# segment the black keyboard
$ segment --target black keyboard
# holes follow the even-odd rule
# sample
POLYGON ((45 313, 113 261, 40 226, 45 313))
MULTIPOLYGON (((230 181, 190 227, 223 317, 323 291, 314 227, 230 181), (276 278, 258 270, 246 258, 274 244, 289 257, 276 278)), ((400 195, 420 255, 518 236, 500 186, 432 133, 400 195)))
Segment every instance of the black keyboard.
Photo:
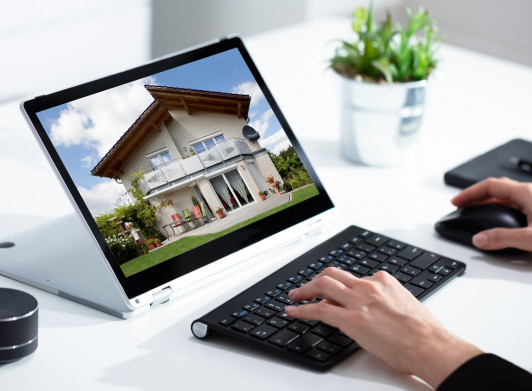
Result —
POLYGON ((465 270, 465 264, 355 226, 351 226, 309 251, 199 319, 192 323, 192 333, 199 338, 205 338, 214 331, 254 345, 263 350, 267 350, 277 354, 281 357, 318 370, 327 370, 360 348, 357 343, 335 328, 318 321, 297 320, 288 316, 283 307, 292 303, 287 295, 290 290, 309 281, 327 267, 335 267, 346 271, 358 277, 370 276, 381 270, 387 271, 399 281, 419 300, 426 298, 455 276, 461 275, 465 270))

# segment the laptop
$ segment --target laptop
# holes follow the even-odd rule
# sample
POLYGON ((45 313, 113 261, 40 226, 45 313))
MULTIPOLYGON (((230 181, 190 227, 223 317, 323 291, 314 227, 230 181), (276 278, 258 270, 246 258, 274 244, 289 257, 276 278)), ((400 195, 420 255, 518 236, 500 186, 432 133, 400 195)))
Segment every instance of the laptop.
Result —
MULTIPOLYGON (((16 244, 9 260, 0 265, 2 274, 125 319, 197 288, 210 277, 201 271, 222 275, 237 253, 265 263, 272 255, 261 257, 266 249, 299 239, 333 210, 333 204, 240 38, 228 37, 157 60, 137 68, 22 102, 22 111, 71 202, 73 213, 11 239, 16 244), (49 241, 50 236, 63 239, 61 244, 49 241), (41 249, 37 258, 33 248, 41 249)), ((353 225, 301 256, 244 293, 195 321, 191 332, 200 339, 215 331, 267 348, 315 368, 326 369, 357 349, 357 344, 327 325, 294 323, 283 314, 289 288, 307 282, 327 266, 342 268, 360 277, 385 269, 404 282, 412 293, 421 299, 466 269, 463 264, 357 227, 353 225), (294 345, 295 340, 305 342, 303 347, 294 345)))

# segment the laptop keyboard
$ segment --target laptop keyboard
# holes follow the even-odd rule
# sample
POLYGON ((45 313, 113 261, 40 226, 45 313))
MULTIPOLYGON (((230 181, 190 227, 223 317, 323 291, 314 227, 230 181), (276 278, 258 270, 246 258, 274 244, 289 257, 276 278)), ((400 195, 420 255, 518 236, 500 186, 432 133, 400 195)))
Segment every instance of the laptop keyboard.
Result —
POLYGON ((391 274, 417 298, 421 300, 427 297, 452 278, 463 273, 465 269, 465 264, 402 242, 351 225, 345 230, 317 246, 196 321, 191 325, 194 335, 203 339, 212 331, 227 335, 280 355, 281 357, 318 370, 327 370, 360 348, 357 344, 338 329, 318 321, 298 320, 288 317, 283 308, 292 303, 287 294, 290 290, 308 282, 327 267, 335 267, 346 271, 357 277, 366 277, 382 270, 391 274))

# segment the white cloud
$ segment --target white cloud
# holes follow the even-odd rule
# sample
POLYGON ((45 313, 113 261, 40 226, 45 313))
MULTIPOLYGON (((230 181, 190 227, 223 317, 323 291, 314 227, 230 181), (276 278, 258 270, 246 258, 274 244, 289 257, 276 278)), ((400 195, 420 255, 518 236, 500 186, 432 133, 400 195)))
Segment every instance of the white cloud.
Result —
POLYGON ((250 105, 253 106, 259 103, 264 97, 262 91, 256 82, 249 81, 240 84, 237 86, 232 88, 232 92, 236 94, 246 94, 251 96, 251 101, 250 105))
POLYGON ((123 202, 128 201, 128 196, 125 195, 125 189, 123 185, 119 184, 112 180, 111 180, 94 185, 90 190, 80 186, 78 190, 83 198, 93 216, 105 212, 109 211, 118 204, 119 200, 123 202))
POLYGON ((249 125, 255 129, 261 136, 262 137, 265 133, 267 130, 269 126, 269 121, 273 114, 273 110, 269 109, 263 113, 262 114, 259 118, 255 120, 250 122, 249 125))
POLYGON ((154 100, 144 87, 145 84, 154 84, 154 79, 149 78, 137 81, 69 103, 66 109, 61 111, 59 117, 51 126, 50 136, 54 145, 67 147, 79 145, 95 149, 98 157, 103 157, 107 152, 150 104, 154 100))
POLYGON ((284 150, 286 150, 291 144, 285 133, 282 128, 275 133, 268 137, 260 140, 260 143, 263 147, 276 154, 278 154, 284 150))

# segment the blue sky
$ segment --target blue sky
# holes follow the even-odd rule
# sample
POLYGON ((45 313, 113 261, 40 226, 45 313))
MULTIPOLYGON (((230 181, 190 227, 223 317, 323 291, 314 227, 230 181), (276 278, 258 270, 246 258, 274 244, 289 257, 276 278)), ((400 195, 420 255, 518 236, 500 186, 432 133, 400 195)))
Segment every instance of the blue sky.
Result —
POLYGON ((91 176, 89 172, 154 99, 143 87, 147 84, 241 94, 249 94, 252 98, 249 113, 249 124, 261 134, 260 144, 276 154, 290 145, 280 125, 237 49, 228 51, 106 91, 63 105, 40 112, 38 116, 92 213, 97 214, 110 209, 114 206, 125 189, 112 180, 91 176))

